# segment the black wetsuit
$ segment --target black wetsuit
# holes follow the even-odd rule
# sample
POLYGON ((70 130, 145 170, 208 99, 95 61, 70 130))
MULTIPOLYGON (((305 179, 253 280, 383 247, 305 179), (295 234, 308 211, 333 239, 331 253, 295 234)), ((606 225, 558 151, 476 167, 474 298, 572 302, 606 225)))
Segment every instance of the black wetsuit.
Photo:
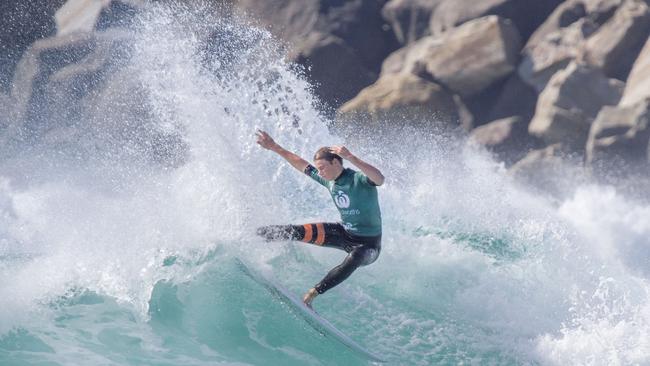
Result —
POLYGON ((274 225, 262 227, 257 230, 257 234, 263 237, 268 241, 277 240, 297 240, 317 245, 345 250, 348 254, 341 264, 331 270, 315 287, 316 291, 321 294, 334 287, 346 279, 359 267, 373 263, 380 254, 381 246, 381 235, 369 237, 353 235, 347 232, 341 223, 315 223, 302 225, 274 225))
POLYGON ((257 234, 263 237, 268 241, 275 240, 297 240, 322 246, 336 248, 346 251, 348 255, 340 265, 332 269, 314 288, 321 294, 339 284, 359 267, 373 263, 379 255, 381 248, 381 235, 382 231, 381 216, 378 200, 376 184, 362 173, 351 169, 344 169, 340 175, 333 181, 328 181, 319 176, 315 167, 309 164, 303 172, 317 182, 327 188, 341 216, 342 223, 319 223, 300 225, 274 225, 262 227, 257 230, 257 234))

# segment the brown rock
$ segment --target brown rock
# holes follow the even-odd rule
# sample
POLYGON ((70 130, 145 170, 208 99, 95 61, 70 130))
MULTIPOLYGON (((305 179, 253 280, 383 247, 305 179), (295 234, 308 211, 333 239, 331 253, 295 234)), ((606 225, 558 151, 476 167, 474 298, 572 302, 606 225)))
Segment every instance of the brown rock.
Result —
POLYGON ((587 20, 595 25, 600 25, 607 21, 614 13, 624 0, 566 0, 559 5, 547 18, 541 26, 539 26, 531 36, 526 45, 526 49, 533 47, 541 42, 550 34, 561 30, 582 19, 587 20))
POLYGON ((621 106, 632 106, 650 97, 650 37, 646 42, 644 47, 634 64, 627 81, 623 96, 620 103, 621 106))
POLYGON ((338 112, 337 119, 346 124, 355 124, 367 122, 378 124, 401 121, 410 125, 453 127, 458 127, 458 111, 453 95, 436 83, 430 82, 411 74, 403 73, 399 74, 388 74, 381 77, 372 85, 364 89, 353 99, 342 106, 338 112))
POLYGON ((432 77, 463 97, 471 96, 485 89, 493 83, 505 77, 514 70, 518 61, 521 43, 518 32, 510 22, 495 16, 489 16, 468 22, 444 35, 443 45, 439 47, 425 60, 426 70, 432 77))
POLYGON ((430 21, 431 34, 436 35, 440 34, 468 21, 490 15, 496 15, 502 18, 510 19, 515 25, 523 39, 527 39, 530 35, 562 1, 557 0, 524 1, 512 0, 445 0, 440 2, 439 6, 435 10, 430 21))
POLYGON ((606 106, 599 113, 590 130, 586 151, 586 162, 598 171, 604 168, 608 170, 615 169, 619 171, 631 168, 637 168, 641 165, 650 168, 650 152, 649 148, 650 138, 650 98, 631 106, 625 107, 606 106))
POLYGON ((618 80, 606 78, 600 71, 572 62, 566 69, 555 74, 539 97, 535 114, 529 126, 529 133, 540 138, 549 143, 563 142, 577 150, 583 149, 591 123, 601 108, 606 105, 616 105, 620 99, 624 84, 618 80))
POLYGON ((462 96, 468 96, 478 93, 513 71, 518 58, 519 40, 516 29, 508 22, 494 16, 490 16, 469 22, 445 34, 441 37, 426 37, 391 54, 385 61, 382 68, 382 74, 402 72, 420 75, 425 74, 448 87, 462 96))
POLYGON ((549 35, 569 26, 587 15, 587 10, 583 1, 579 0, 567 0, 560 4, 549 16, 535 31, 528 40, 525 47, 526 50, 536 47, 541 42, 549 35))
POLYGON ((597 28, 593 22, 585 18, 581 18, 562 29, 548 34, 541 40, 534 44, 527 45, 524 51, 524 56, 522 61, 518 68, 518 72, 521 78, 527 83, 535 88, 538 93, 542 91, 552 76, 558 71, 563 69, 579 55, 580 49, 586 40, 597 28))
POLYGON ((531 37, 524 50, 524 56, 518 71, 523 80, 541 92, 552 75, 574 60, 588 63, 603 70, 607 76, 625 80, 633 61, 650 33, 650 15, 647 4, 642 0, 569 0, 558 7, 549 18, 531 37))
POLYGON ((398 73, 402 72, 416 75, 427 74, 425 64, 428 58, 433 57, 437 52, 445 43, 445 39, 428 36, 421 39, 397 50, 390 54, 383 62, 381 70, 381 74, 398 73))
POLYGON ((583 57, 586 62, 602 70, 609 77, 625 80, 629 73, 633 63, 650 34, 650 8, 643 0, 626 0, 617 10, 615 14, 586 41, 583 57))
POLYGON ((444 0, 390 0, 381 11, 384 18, 391 26, 398 42, 403 45, 411 43, 421 38, 430 34, 429 27, 429 21, 433 12, 437 5, 444 0))
POLYGON ((369 85, 376 79, 376 75, 366 69, 355 51, 339 38, 334 36, 313 31, 304 41, 295 46, 295 54, 288 55, 291 61, 304 66, 306 74, 315 87, 314 92, 322 100, 332 105, 340 105, 354 97, 360 90, 369 85))

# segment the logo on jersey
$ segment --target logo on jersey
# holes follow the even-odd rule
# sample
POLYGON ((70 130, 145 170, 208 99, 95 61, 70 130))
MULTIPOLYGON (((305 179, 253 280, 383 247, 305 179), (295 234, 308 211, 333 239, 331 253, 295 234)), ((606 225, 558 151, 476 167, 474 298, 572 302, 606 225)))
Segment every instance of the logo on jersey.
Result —
POLYGON ((339 208, 348 208, 350 205, 350 200, 348 196, 343 191, 339 191, 334 199, 334 200, 336 204, 339 208))

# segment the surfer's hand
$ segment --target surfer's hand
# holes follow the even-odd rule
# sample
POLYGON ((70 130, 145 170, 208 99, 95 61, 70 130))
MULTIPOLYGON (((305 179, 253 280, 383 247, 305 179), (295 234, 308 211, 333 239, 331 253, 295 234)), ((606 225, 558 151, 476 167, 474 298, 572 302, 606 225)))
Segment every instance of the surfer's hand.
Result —
POLYGON ((269 150, 273 150, 277 145, 273 139, 266 132, 261 130, 257 130, 256 134, 257 138, 257 143, 262 147, 269 150))
POLYGON ((331 152, 338 155, 342 158, 348 160, 353 157, 353 154, 344 146, 333 146, 330 148, 330 152, 331 152))
POLYGON ((311 288, 303 297, 303 302, 307 307, 312 308, 312 302, 317 295, 318 297, 318 293, 315 288, 311 288))

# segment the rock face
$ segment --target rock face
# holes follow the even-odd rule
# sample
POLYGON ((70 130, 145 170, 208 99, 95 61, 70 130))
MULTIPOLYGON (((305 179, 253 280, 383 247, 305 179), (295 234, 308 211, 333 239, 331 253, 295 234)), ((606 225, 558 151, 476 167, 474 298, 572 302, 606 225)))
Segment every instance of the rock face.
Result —
POLYGON ((236 7, 242 12, 250 16, 282 40, 286 41, 292 50, 290 60, 304 66, 307 74, 315 87, 314 91, 327 103, 334 107, 338 107, 376 79, 382 61, 396 46, 393 36, 384 29, 385 22, 381 16, 381 9, 385 1, 366 0, 336 1, 314 0, 239 0, 236 7), (326 63, 315 58, 322 55, 329 57, 340 51, 345 55, 335 63, 326 63), (348 68, 354 72, 362 65, 366 69, 353 81, 344 78, 351 73, 338 71, 348 68), (340 92, 336 86, 344 85, 340 92))
POLYGON ((585 61, 593 66, 602 70, 608 77, 626 80, 633 63, 650 34, 650 7, 642 0, 627 0, 617 10, 613 17, 602 26, 586 42, 584 46, 583 57, 585 61))
POLYGON ((490 15, 496 15, 500 17, 510 19, 515 25, 523 39, 527 39, 530 35, 562 1, 558 0, 525 1, 509 0, 446 0, 440 2, 431 18, 430 22, 431 34, 437 35, 464 23, 470 20, 490 15))
POLYGON ((444 38, 444 45, 440 47, 424 61, 426 70, 432 77, 464 97, 473 95, 483 90, 496 81, 510 74, 516 67, 521 43, 519 35, 515 27, 509 22, 495 16, 490 16, 466 23, 450 32, 444 38))
POLYGON ((535 115, 529 126, 529 132, 549 143, 564 142, 571 146, 580 147, 586 139, 591 124, 601 108, 606 105, 616 105, 620 100, 624 84, 617 80, 607 78, 598 71, 576 63, 572 63, 564 70, 555 74, 540 96, 538 101, 535 115))
MULTIPOLYGON (((650 0, 211 0, 205 3, 187 2, 216 15, 246 14, 257 24, 268 29, 283 42, 288 61, 301 66, 328 116, 336 109, 338 125, 364 129, 409 125, 425 132, 461 127, 470 132, 469 141, 484 146, 509 165, 532 149, 550 145, 527 155, 512 169, 543 180, 534 170, 552 171, 567 162, 560 156, 575 154, 577 163, 586 161, 593 170, 611 161, 647 162, 647 106, 650 94, 650 0)), ((133 82, 120 59, 128 59, 129 41, 115 29, 128 28, 139 7, 151 4, 144 0, 72 0, 41 3, 27 0, 1 5, 3 32, 0 65, 1 84, 0 143, 24 138, 66 140, 80 137, 67 134, 60 121, 86 121, 88 130, 105 128, 117 134, 120 128, 90 112, 92 108, 136 125, 150 123, 146 103, 131 105, 127 95, 112 93, 114 84, 138 100, 146 100, 146 91, 133 82), (36 42, 23 57, 13 80, 3 71, 12 70, 29 43, 53 33, 52 13, 59 8, 56 18, 60 36, 36 42), (118 112, 111 103, 130 106, 118 112)), ((220 29, 208 38, 204 52, 208 69, 213 66, 211 47, 229 47, 226 54, 216 54, 218 67, 237 68, 237 56, 248 41, 220 29)), ((183 145, 153 129, 144 139, 151 147, 162 144, 183 145)))
POLYGON ((538 93, 542 91, 552 76, 557 72, 563 69, 570 63, 578 57, 579 51, 586 38, 594 32, 596 28, 592 21, 585 19, 580 19, 561 29, 547 35, 536 43, 527 45, 524 52, 524 57, 518 68, 518 73, 523 80, 536 89, 538 93))
POLYGON ((434 10, 443 0, 391 0, 383 7, 382 12, 383 17, 388 21, 392 28, 398 42, 403 45, 411 43, 421 38, 430 34, 429 27, 429 21, 434 10))
POLYGON ((575 60, 588 63, 602 70, 607 76, 624 80, 629 72, 632 63, 650 33, 650 16, 647 3, 642 0, 569 0, 557 8, 545 23, 532 35, 525 48, 523 60, 518 69, 521 78, 541 92, 553 74, 575 60))
POLYGON ((416 124, 443 127, 457 127, 459 118, 456 103, 452 94, 436 83, 430 82, 411 74, 402 73, 384 75, 375 83, 361 92, 357 97, 343 105, 338 112, 338 121, 347 125, 357 123, 369 122, 375 125, 400 121, 406 124, 412 125, 416 124))
POLYGON ((637 168, 642 167, 646 169, 650 168, 650 98, 632 106, 624 107, 607 106, 602 109, 591 128, 587 145, 586 160, 598 173, 613 173, 620 174, 622 169, 631 167, 637 168), (615 168, 619 171, 611 171, 615 168))
POLYGON ((636 60, 629 76, 627 82, 622 99, 620 103, 621 106, 630 106, 640 102, 647 98, 650 98, 650 37, 646 42, 644 47, 641 53, 636 60))
POLYGON ((404 72, 419 75, 424 75, 442 84, 462 96, 470 96, 478 93, 509 74, 516 68, 520 44, 520 39, 516 29, 507 21, 494 16, 490 16, 466 23, 440 37, 426 37, 408 47, 397 51, 388 57, 382 68, 382 73, 404 72))

